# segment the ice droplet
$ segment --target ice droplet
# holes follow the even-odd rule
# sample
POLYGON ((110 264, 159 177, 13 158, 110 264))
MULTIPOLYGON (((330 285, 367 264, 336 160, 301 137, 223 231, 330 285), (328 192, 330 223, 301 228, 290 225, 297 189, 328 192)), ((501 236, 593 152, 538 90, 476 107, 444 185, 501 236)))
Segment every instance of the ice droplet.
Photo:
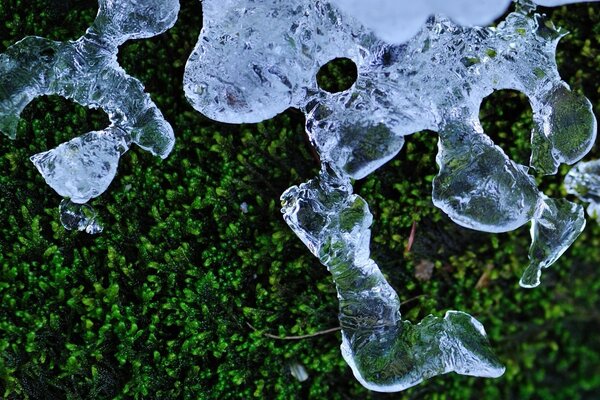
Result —
POLYGON ((97 220, 97 213, 92 207, 86 204, 81 204, 75 203, 67 199, 63 199, 59 206, 60 220, 64 228, 68 230, 73 230, 84 231, 89 234, 97 234, 103 232, 103 227, 97 220))

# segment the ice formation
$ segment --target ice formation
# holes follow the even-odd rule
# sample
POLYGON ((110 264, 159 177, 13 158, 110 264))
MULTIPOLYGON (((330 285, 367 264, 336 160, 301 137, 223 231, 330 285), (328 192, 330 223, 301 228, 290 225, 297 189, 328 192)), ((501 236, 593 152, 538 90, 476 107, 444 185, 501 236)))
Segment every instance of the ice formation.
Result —
MULTIPOLYGON (((439 133, 437 162, 440 170, 434 181, 433 202, 460 225, 484 232, 507 232, 531 222, 530 262, 520 282, 523 287, 538 286, 541 270, 551 265, 573 242, 585 225, 582 206, 560 199, 550 199, 540 192, 529 172, 531 166, 540 173, 554 174, 561 163, 573 164, 588 152, 596 138, 596 122, 589 100, 573 92, 559 76, 555 61, 556 46, 563 33, 535 11, 535 5, 525 0, 496 28, 463 27, 442 16, 432 17, 409 41, 400 45, 385 43, 358 21, 326 1, 294 0, 258 2, 247 0, 203 0, 204 23, 197 45, 186 66, 184 88, 191 105, 210 118, 229 123, 257 122, 273 117, 289 107, 299 107, 307 116, 306 129, 324 164, 321 175, 308 183, 288 189, 282 197, 285 221, 333 274, 340 300, 340 318, 343 330, 342 354, 362 384, 377 391, 396 391, 416 384, 423 379, 449 371, 478 376, 499 376, 503 370, 490 351, 481 324, 467 314, 450 310, 443 319, 428 317, 415 326, 400 319, 399 299, 369 256, 369 228, 372 218, 365 201, 351 192, 350 180, 363 178, 396 155, 403 146, 405 136, 428 128, 439 133), (516 164, 483 132, 478 116, 482 99, 499 89, 516 89, 528 96, 534 115, 530 167, 516 164), (318 87, 315 75, 324 64, 341 56, 355 61, 359 77, 350 90, 332 94, 318 87)), ((415 2, 402 7, 422 7, 415 2)))
POLYGON ((288 189, 282 196, 284 218, 289 225, 332 274, 337 290, 340 303, 340 322, 342 329, 342 355, 360 382, 369 389, 388 392, 403 390, 433 376, 453 371, 462 374, 489 377, 497 377, 503 374, 504 368, 492 353, 482 325, 470 315, 456 311, 448 311, 443 319, 429 315, 417 325, 401 320, 399 298, 369 255, 370 228, 372 216, 365 201, 353 193, 348 176, 342 178, 326 167, 319 177, 299 186, 288 189))
MULTIPOLYGON (((165 158, 173 148, 174 142, 173 130, 144 89, 140 81, 130 76, 117 64, 118 47, 128 40, 152 37, 165 31, 175 24, 179 8, 179 0, 148 0, 141 2, 134 0, 100 0, 98 14, 95 21, 82 37, 75 41, 58 42, 39 37, 27 37, 7 49, 0 57, 0 130, 11 138, 15 137, 21 112, 35 98, 44 95, 59 95, 91 108, 102 108, 107 114, 112 124, 102 131, 89 132, 60 145, 54 149, 32 156, 31 160, 48 183, 57 193, 75 203, 84 203, 104 192, 116 174, 119 158, 134 143, 155 155, 165 158)), ((61 220, 69 220, 76 211, 70 206, 70 215, 61 215, 61 220)), ((78 218, 84 221, 87 217, 80 206, 78 218)))
MULTIPOLYGON (((373 0, 369 1, 357 0, 331 0, 338 8, 354 17, 374 32, 382 39, 389 43, 403 43, 415 35, 430 16, 437 14, 442 15, 461 25, 467 26, 480 25, 488 25, 505 12, 512 0, 422 0, 418 1, 394 0, 373 0)), ((554 6, 585 1, 599 1, 597 0, 533 0, 533 2, 543 6, 554 6)))
POLYGON ((600 222, 600 160, 585 162, 580 162, 575 167, 570 170, 565 179, 565 186, 569 194, 573 194, 583 201, 589 204, 587 210, 588 215, 600 222))

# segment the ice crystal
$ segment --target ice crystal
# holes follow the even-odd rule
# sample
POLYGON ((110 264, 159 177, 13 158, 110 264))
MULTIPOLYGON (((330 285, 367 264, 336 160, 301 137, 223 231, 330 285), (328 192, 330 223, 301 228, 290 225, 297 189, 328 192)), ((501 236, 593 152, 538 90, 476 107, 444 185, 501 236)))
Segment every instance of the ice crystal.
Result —
POLYGON ((117 64, 118 47, 127 40, 152 37, 169 29, 176 21, 179 8, 179 0, 118 1, 100 0, 98 14, 95 21, 82 37, 74 41, 58 42, 39 37, 27 37, 7 49, 0 57, 0 130, 11 138, 15 137, 21 112, 34 99, 43 95, 59 95, 91 108, 102 108, 107 114, 112 124, 102 131, 87 133, 44 153, 34 155, 31 159, 46 181, 56 192, 76 203, 84 203, 104 192, 114 177, 120 157, 132 143, 164 159, 174 147, 174 136, 172 128, 152 101, 140 81, 130 76, 117 64))
MULTIPOLYGON (((497 28, 464 27, 439 14, 428 19, 422 29, 401 45, 385 43, 356 19, 324 1, 295 0, 260 2, 245 0, 204 0, 203 9, 204 25, 197 45, 186 66, 184 89, 191 104, 208 117, 228 123, 258 122, 272 117, 292 106, 305 111, 307 131, 323 162, 323 173, 313 181, 288 189, 282 197, 285 221, 331 272, 338 289, 343 340, 342 354, 361 383, 374 390, 395 391, 417 384, 423 379, 446 372, 493 377, 504 371, 490 350, 481 324, 468 314, 450 310, 443 319, 428 317, 415 326, 400 319, 398 297, 369 256, 369 228, 372 218, 365 201, 351 192, 350 178, 359 179, 376 170, 400 151, 407 135, 426 129, 439 132, 437 163, 440 170, 433 183, 433 202, 459 225, 485 232, 507 232, 531 222, 530 263, 519 283, 526 288, 538 285, 541 270, 551 265, 570 246, 585 225, 581 206, 564 200, 547 198, 537 187, 529 168, 544 174, 554 174, 561 163, 573 164, 588 152, 596 138, 596 121, 588 99, 575 93, 560 79, 555 62, 556 45, 564 33, 535 11, 533 3, 523 1, 497 28), (484 133, 478 117, 482 99, 500 88, 520 91, 528 97, 534 113, 530 167, 516 164, 484 133), (321 66, 341 56, 355 61, 359 77, 352 87, 338 94, 320 89, 315 78, 321 66)), ((430 1, 397 7, 399 11, 435 3, 456 20, 467 23, 444 2, 430 1)), ((506 2, 483 2, 490 7, 501 9, 506 2)))

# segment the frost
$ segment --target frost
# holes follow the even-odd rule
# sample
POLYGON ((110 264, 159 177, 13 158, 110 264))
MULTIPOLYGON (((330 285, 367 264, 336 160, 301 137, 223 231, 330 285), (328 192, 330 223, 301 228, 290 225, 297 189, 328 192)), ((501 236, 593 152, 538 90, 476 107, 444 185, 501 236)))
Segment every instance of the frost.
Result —
POLYGON ((600 222, 600 160, 586 162, 580 162, 575 167, 570 170, 565 179, 565 186, 568 193, 573 194, 583 201, 589 204, 587 210, 588 215, 600 222))
MULTIPOLYGON (((320 177, 287 190, 282 197, 284 220, 331 272, 338 290, 343 341, 341 351, 360 383, 377 391, 399 391, 432 376, 452 371, 468 375, 498 377, 504 370, 491 352, 482 325, 468 314, 450 310, 443 319, 431 316, 414 325, 400 318, 398 297, 369 255, 369 240, 372 217, 364 200, 352 193, 350 180, 365 177, 395 156, 402 148, 407 135, 426 129, 439 132, 437 163, 440 170, 433 183, 433 202, 459 225, 485 232, 507 232, 531 222, 530 262, 520 282, 523 287, 537 286, 542 269, 551 265, 573 242, 585 225, 581 206, 562 199, 550 199, 539 190, 530 171, 554 175, 561 163, 574 164, 588 152, 596 138, 596 122, 589 100, 571 90, 559 77, 555 61, 556 44, 565 33, 537 13, 533 4, 524 0, 497 28, 464 27, 441 15, 430 17, 419 32, 420 21, 434 11, 443 11, 460 23, 476 23, 475 16, 489 20, 506 6, 506 2, 474 1, 441 2, 435 1, 404 3, 383 25, 410 8, 422 13, 408 29, 416 29, 410 40, 400 46, 383 42, 368 28, 328 2, 303 0, 259 2, 240 0, 203 0, 203 27, 197 44, 185 67, 184 88, 191 105, 210 118, 229 123, 260 122, 294 106, 306 112, 306 129, 324 164, 320 177), (478 118, 481 101, 495 90, 514 89, 527 95, 534 112, 530 166, 516 164, 484 133, 478 118), (329 61, 344 57, 355 61, 359 77, 350 89, 332 94, 318 87, 316 77, 319 69, 329 61), (464 5, 488 7, 485 17, 464 9, 464 5)), ((368 19, 378 12, 372 3, 360 2, 371 9, 362 16, 368 19)), ((338 0, 350 6, 359 2, 338 0)), ((378 1, 389 5, 397 2, 378 1)))
POLYGON ((118 47, 127 40, 152 37, 169 29, 176 21, 179 8, 178 0, 149 0, 142 2, 131 0, 118 1, 100 0, 98 14, 95 21, 82 37, 75 41, 58 42, 39 37, 27 37, 7 49, 0 57, 0 130, 11 138, 15 137, 21 112, 35 98, 44 95, 59 95, 91 108, 100 108, 108 114, 111 125, 102 131, 90 132, 46 152, 34 155, 31 159, 46 181, 57 193, 76 203, 84 203, 105 191, 115 175, 120 156, 134 143, 155 155, 165 158, 173 148, 174 142, 173 130, 144 90, 142 83, 129 75, 117 64, 118 47))

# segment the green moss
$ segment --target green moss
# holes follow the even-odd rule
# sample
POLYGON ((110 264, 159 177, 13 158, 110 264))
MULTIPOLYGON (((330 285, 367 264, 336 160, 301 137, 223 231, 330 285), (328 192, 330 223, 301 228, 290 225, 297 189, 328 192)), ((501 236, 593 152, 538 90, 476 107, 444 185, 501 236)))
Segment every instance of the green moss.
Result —
MULTIPOLYGON (((337 326, 337 295, 328 273, 284 224, 279 211, 279 195, 288 187, 315 176, 319 168, 305 137, 301 113, 291 110, 269 122, 238 127, 211 122, 190 108, 181 91, 183 68, 201 27, 200 4, 194 0, 182 0, 181 18, 172 30, 156 38, 127 43, 118 58, 128 72, 140 79, 173 126, 178 139, 173 155, 163 162, 136 148, 127 153, 108 192, 93 203, 107 227, 99 237, 65 231, 59 224, 56 206, 60 200, 39 176, 27 157, 79 134, 106 126, 106 116, 54 97, 38 99, 26 109, 17 140, 0 142, 0 397, 10 399, 93 399, 384 398, 360 387, 339 353, 339 332, 298 341, 273 339, 264 335, 304 335, 337 326), (304 364, 310 379, 300 384, 289 372, 291 363, 304 364)), ((372 253, 404 301, 403 315, 415 323, 430 313, 440 316, 448 309, 466 310, 482 321, 508 372, 499 380, 484 380, 452 374, 430 380, 393 398, 577 399, 598 397, 600 390, 600 344, 593 334, 598 328, 600 227, 592 221, 575 245, 545 275, 541 287, 526 291, 517 287, 518 278, 527 263, 528 229, 498 236, 458 228, 431 204, 431 182, 435 172, 436 136, 425 131, 408 137, 404 150, 384 167, 355 185, 374 213, 372 253), (435 266, 430 280, 418 280, 414 274, 421 260, 430 260, 435 266), (405 250, 414 223, 416 227, 411 251, 405 250)), ((94 18, 95 1, 8 1, 0 2, 0 51, 25 35, 36 34, 63 41, 79 36, 94 18)), ((554 11, 554 21, 574 32, 559 44, 560 69, 575 90, 584 92, 598 106, 595 77, 600 69, 597 53, 600 28, 597 9, 584 4, 554 11)), ((512 124, 498 126, 498 139, 510 155, 527 157, 529 135, 528 112, 519 101, 497 101, 484 107, 512 124)), ((563 167, 559 176, 542 181, 547 194, 561 195, 560 181, 568 169, 563 167)), ((329 80, 346 79, 341 70, 329 80)))

